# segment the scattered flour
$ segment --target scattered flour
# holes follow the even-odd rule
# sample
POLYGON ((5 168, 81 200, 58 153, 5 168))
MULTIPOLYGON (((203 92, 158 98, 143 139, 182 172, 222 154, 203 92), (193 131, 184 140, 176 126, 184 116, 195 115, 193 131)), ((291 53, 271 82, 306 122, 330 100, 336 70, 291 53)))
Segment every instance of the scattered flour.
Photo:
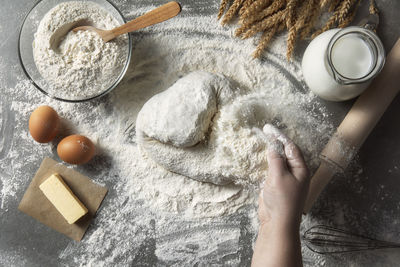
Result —
MULTIPOLYGON (((109 193, 84 239, 80 243, 70 242, 59 256, 60 261, 70 264, 108 266, 117 263, 123 264, 157 262, 161 265, 175 266, 200 265, 225 265, 238 266, 248 265, 252 252, 251 247, 257 231, 257 208, 258 188, 234 185, 218 186, 208 183, 202 183, 166 170, 153 162, 139 148, 136 142, 136 122, 139 111, 150 98, 172 86, 177 80, 194 71, 201 70, 212 73, 221 73, 231 82, 234 88, 240 88, 242 94, 235 97, 231 105, 223 107, 212 127, 221 134, 210 138, 218 138, 221 145, 216 153, 223 167, 229 168, 233 166, 242 171, 247 167, 242 162, 259 163, 265 161, 259 152, 260 158, 243 159, 243 139, 256 143, 255 150, 261 149, 265 145, 252 131, 253 126, 261 129, 266 122, 272 123, 295 141, 305 153, 309 164, 315 166, 323 141, 332 129, 325 109, 312 94, 307 92, 301 81, 301 74, 298 62, 286 63, 283 45, 286 36, 277 37, 271 48, 274 53, 266 54, 262 61, 249 59, 254 47, 251 41, 242 42, 232 38, 229 29, 220 28, 215 22, 216 3, 209 15, 188 14, 189 10, 184 8, 181 16, 134 34, 135 42, 131 66, 121 84, 107 96, 98 100, 85 103, 73 104, 56 101, 41 95, 24 77, 19 77, 20 82, 15 86, 12 104, 6 107, 7 111, 15 114, 15 127, 11 130, 18 135, 8 149, 6 159, 0 162, 7 171, 0 179, 6 189, 2 197, 3 212, 16 203, 29 183, 29 177, 21 180, 26 170, 34 172, 44 155, 56 158, 56 144, 39 145, 32 140, 26 128, 27 117, 39 105, 47 104, 55 108, 62 118, 66 133, 77 133, 86 135, 94 141, 100 153, 87 165, 74 168, 109 188, 109 193), (238 119, 247 126, 236 132, 238 119), (235 163, 225 159, 229 156, 235 163)), ((256 180, 266 171, 261 168, 251 179, 256 180)), ((130 16, 139 15, 141 9, 130 16)), ((256 169, 255 165, 248 168, 256 169)))
POLYGON ((33 54, 36 65, 41 75, 49 84, 43 88, 49 88, 49 93, 54 96, 72 100, 90 98, 98 95, 106 90, 118 79, 119 75, 125 64, 128 54, 128 43, 126 35, 121 36, 109 42, 105 43, 98 34, 92 31, 80 31, 76 33, 69 31, 59 44, 58 49, 53 50, 50 45, 50 40, 52 35, 63 26, 82 20, 86 23, 101 29, 111 29, 119 25, 117 20, 110 15, 107 11, 94 2, 84 2, 72 1, 59 4, 49 11, 42 19, 37 30, 33 44, 33 54))
MULTIPOLYGON (((255 170, 248 165, 261 166, 267 162, 250 162, 260 154, 264 154, 264 150, 247 136, 233 136, 244 127, 245 117, 237 117, 238 114, 230 114, 231 118, 227 121, 220 122, 220 118, 226 116, 223 111, 226 105, 231 105, 235 98, 240 92, 240 88, 234 88, 224 76, 198 71, 191 73, 177 81, 174 85, 165 91, 152 97, 144 106, 140 112, 136 124, 138 143, 149 155, 152 159, 165 168, 173 172, 178 173, 202 182, 210 182, 214 184, 225 184, 233 182, 237 184, 244 184, 260 182, 266 174, 253 181, 249 181, 249 175, 255 170), (237 142, 241 142, 241 150, 231 154, 232 146, 232 138, 238 138, 237 142), (232 129, 223 125, 235 122, 238 126, 232 129), (239 163, 230 167, 225 163, 232 161, 239 163)), ((263 146, 262 142, 258 139, 258 143, 263 146)))
MULTIPOLYGON (((39 253, 44 259, 53 258, 65 265, 98 266, 124 265, 153 266, 249 266, 253 243, 257 230, 256 202, 258 194, 256 189, 233 186, 218 186, 208 183, 202 183, 168 171, 153 162, 137 147, 135 123, 138 113, 150 98, 170 87, 175 81, 191 72, 201 70, 213 73, 221 73, 243 90, 244 94, 235 98, 234 104, 226 106, 218 119, 219 123, 212 125, 222 131, 238 127, 233 118, 246 118, 248 127, 234 133, 239 136, 227 135, 226 148, 218 152, 222 158, 226 158, 225 154, 240 155, 243 137, 256 139, 252 126, 261 129, 265 122, 270 122, 295 141, 306 155, 307 162, 312 168, 317 165, 319 152, 333 129, 330 116, 323 104, 305 88, 297 59, 290 63, 285 62, 285 36, 278 37, 271 45, 270 51, 261 61, 249 59, 254 47, 252 40, 240 41, 231 37, 234 29, 217 26, 215 15, 218 9, 218 2, 198 7, 184 6, 181 15, 169 21, 134 34, 135 42, 131 66, 121 84, 106 97, 86 103, 73 104, 60 102, 45 97, 31 85, 16 65, 14 73, 18 73, 18 83, 10 91, 9 98, 1 98, 1 130, 8 135, 0 135, 0 184, 1 218, 7 218, 17 205, 31 179, 26 173, 33 173, 38 167, 43 157, 50 156, 56 159, 56 144, 39 145, 32 140, 27 130, 27 121, 31 112, 39 105, 48 104, 55 108, 62 118, 66 133, 79 133, 88 136, 96 143, 99 153, 92 161, 84 166, 73 167, 100 183, 109 187, 109 193, 81 243, 72 241, 65 247, 52 243, 60 252, 59 256, 48 255, 41 245, 42 240, 26 240, 26 246, 33 249, 35 256, 30 262, 36 261, 39 253), (14 127, 7 127, 7 121, 12 122, 14 127)), ((342 218, 357 227, 361 219, 347 206, 334 205, 325 200, 318 209, 319 214, 304 221, 302 229, 319 222, 339 223, 336 214, 346 212, 342 218)), ((339 266, 344 264, 342 259, 313 254, 304 248, 304 266, 339 266)), ((132 18, 154 7, 138 1, 138 7, 130 1, 118 0, 116 4, 132 18)), ((24 247, 18 255, 11 255, 16 265, 23 265, 28 248, 24 247)), ((243 159, 233 158, 239 162, 224 161, 227 168, 238 165, 243 159)), ((10 73, 8 69, 2 72, 0 67, 0 82, 10 73)), ((393 228, 397 225, 389 220, 385 220, 384 226, 393 228)), ((391 259, 381 259, 385 263, 398 262, 392 253, 391 259)), ((31 225, 37 233, 44 230, 35 223, 31 225)), ((361 186, 350 180, 350 186, 361 186)), ((248 162, 262 162, 262 159, 255 159, 248 162)), ((390 213, 388 217, 393 218, 396 214, 390 213)), ((358 265, 349 255, 349 260, 358 265)))
MULTIPOLYGON (((290 129, 283 129, 295 139, 296 135, 292 130, 302 128, 296 121, 289 120, 296 114, 290 109, 285 113, 272 108, 269 98, 259 92, 246 94, 238 87, 234 87, 227 79, 219 75, 198 71, 191 73, 180 79, 165 91, 152 97, 144 106, 138 116, 136 126, 138 143, 156 163, 173 172, 178 173, 199 181, 217 184, 223 184, 232 183, 246 185, 257 185, 267 177, 267 143, 263 137, 251 131, 255 127, 262 128, 265 124, 276 120, 277 112, 281 113, 280 124, 291 124, 290 129)), ((212 195, 204 197, 212 198, 212 195)))

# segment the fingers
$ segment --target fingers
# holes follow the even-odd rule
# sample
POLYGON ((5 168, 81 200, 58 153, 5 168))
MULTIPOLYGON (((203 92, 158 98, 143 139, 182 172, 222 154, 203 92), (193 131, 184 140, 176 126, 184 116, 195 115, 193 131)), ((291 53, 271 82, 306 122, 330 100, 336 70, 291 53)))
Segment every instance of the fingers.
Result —
POLYGON ((309 179, 308 169, 305 162, 304 158, 300 150, 297 145, 293 143, 293 141, 289 140, 291 141, 286 144, 285 145, 285 154, 287 159, 287 163, 290 171, 294 175, 297 180, 302 181, 308 179, 309 179))
POLYGON ((282 132, 271 124, 265 124, 263 128, 263 132, 267 135, 272 135, 276 137, 276 138, 284 133, 282 133, 282 132))
POLYGON ((263 129, 263 132, 267 135, 274 136, 284 147, 284 154, 286 158, 285 163, 286 167, 299 181, 304 180, 309 178, 308 171, 305 161, 302 154, 300 150, 295 143, 284 134, 275 127, 270 124, 266 124, 263 129))
POLYGON ((264 139, 267 144, 267 159, 269 168, 269 172, 275 175, 271 175, 272 177, 279 176, 288 171, 284 149, 284 145, 275 136, 277 132, 272 130, 277 129, 271 125, 271 132, 269 129, 266 133, 257 128, 254 128, 251 130, 261 138, 264 139))
POLYGON ((279 140, 271 138, 268 143, 267 156, 268 165, 269 169, 269 172, 275 175, 270 175, 273 177, 277 176, 281 176, 283 174, 288 171, 288 168, 284 154, 284 146, 279 140))

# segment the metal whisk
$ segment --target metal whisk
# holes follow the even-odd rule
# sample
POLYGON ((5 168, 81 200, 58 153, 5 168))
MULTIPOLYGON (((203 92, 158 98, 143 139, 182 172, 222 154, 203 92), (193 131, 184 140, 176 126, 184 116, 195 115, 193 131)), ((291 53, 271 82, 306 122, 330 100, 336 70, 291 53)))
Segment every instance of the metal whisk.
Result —
POLYGON ((369 250, 393 248, 400 248, 400 244, 396 243, 378 240, 332 227, 323 225, 317 225, 310 228, 304 232, 303 237, 306 246, 312 251, 316 253, 323 254, 339 253, 369 250))

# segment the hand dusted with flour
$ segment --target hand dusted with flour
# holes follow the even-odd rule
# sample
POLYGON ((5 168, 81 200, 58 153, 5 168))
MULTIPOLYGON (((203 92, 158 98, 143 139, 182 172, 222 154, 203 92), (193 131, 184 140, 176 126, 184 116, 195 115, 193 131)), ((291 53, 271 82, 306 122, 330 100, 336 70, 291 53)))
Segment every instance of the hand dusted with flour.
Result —
POLYGON ((75 33, 69 31, 59 44, 58 48, 52 49, 50 42, 51 36, 63 25, 83 20, 90 24, 103 29, 110 29, 118 26, 118 22, 105 10, 101 7, 93 2, 79 2, 73 1, 59 4, 49 11, 40 22, 33 44, 33 54, 36 65, 41 75, 51 86, 50 94, 58 97, 70 99, 79 99, 93 97, 99 94, 108 88, 114 83, 123 67, 126 60, 128 45, 126 36, 121 36, 110 42, 105 43, 95 32, 87 31, 82 31, 75 33))

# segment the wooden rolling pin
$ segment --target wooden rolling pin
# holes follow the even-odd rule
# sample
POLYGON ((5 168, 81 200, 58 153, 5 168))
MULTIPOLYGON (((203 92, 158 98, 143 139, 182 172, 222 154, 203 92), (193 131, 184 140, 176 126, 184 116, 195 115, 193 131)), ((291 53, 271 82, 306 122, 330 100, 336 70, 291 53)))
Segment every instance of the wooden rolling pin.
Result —
POLYGON ((313 204, 325 187, 336 173, 345 169, 377 123, 394 98, 400 90, 400 40, 399 38, 386 58, 386 63, 382 71, 374 80, 365 92, 358 98, 340 125, 335 133, 321 153, 321 164, 311 180, 309 191, 304 210, 304 213, 308 213, 313 204))

